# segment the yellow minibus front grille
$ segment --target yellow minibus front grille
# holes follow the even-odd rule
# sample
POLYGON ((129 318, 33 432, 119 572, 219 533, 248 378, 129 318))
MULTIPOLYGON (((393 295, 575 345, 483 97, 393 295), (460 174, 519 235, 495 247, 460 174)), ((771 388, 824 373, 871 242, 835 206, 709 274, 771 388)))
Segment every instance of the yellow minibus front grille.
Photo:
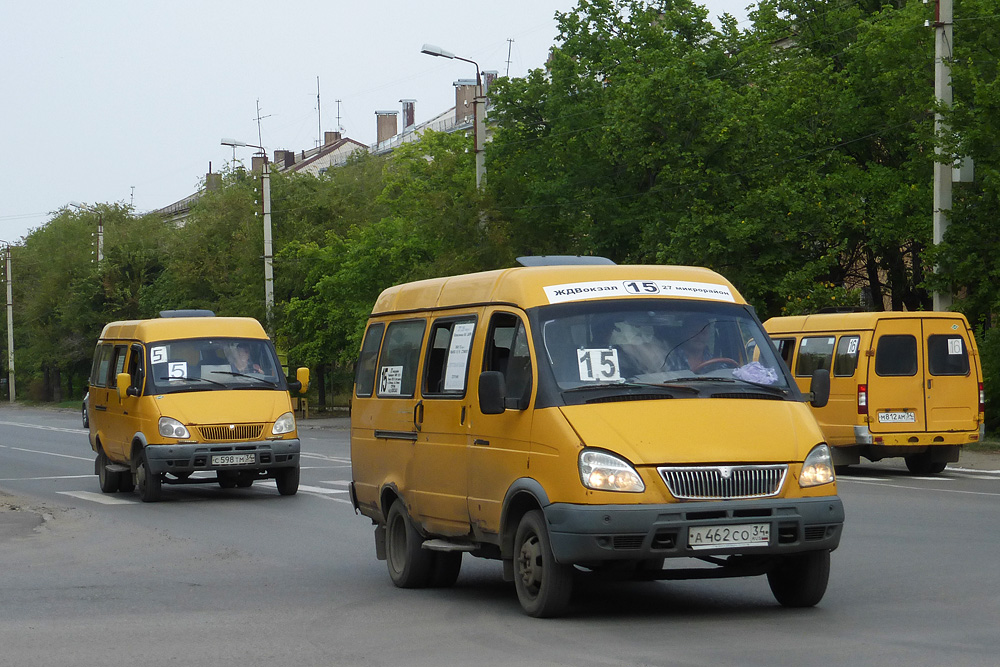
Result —
POLYGON ((264 424, 221 424, 217 425, 205 425, 198 427, 203 440, 210 441, 238 441, 255 440, 260 439, 264 428, 264 424))
POLYGON ((787 473, 787 464, 773 465, 706 466, 688 467, 662 467, 657 469, 674 498, 685 500, 718 500, 764 498, 779 495, 787 473))

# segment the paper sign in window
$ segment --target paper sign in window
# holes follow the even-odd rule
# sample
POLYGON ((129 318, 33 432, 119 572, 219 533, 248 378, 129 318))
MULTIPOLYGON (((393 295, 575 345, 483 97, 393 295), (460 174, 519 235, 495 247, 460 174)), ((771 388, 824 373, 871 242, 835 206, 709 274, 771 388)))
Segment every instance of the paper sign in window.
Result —
POLYGON ((582 381, 621 381, 618 350, 613 348, 607 349, 594 349, 580 348, 578 352, 579 376, 582 381))
POLYGON ((443 391, 462 391, 465 387, 465 381, 473 334, 475 326, 473 322, 455 324, 450 342, 443 391))
POLYGON ((156 364, 165 363, 167 360, 167 350, 166 346, 158 346, 150 349, 150 360, 152 364, 156 364))
POLYGON ((379 379, 379 394, 386 395, 401 395, 402 391, 402 376, 403 366, 384 366, 380 368, 379 379))

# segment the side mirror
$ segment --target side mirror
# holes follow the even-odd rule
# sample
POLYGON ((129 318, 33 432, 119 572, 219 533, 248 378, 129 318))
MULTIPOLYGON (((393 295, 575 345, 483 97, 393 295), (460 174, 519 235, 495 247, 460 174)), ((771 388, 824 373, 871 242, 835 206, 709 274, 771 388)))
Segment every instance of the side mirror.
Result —
POLYGON ((123 372, 116 375, 116 387, 120 399, 124 399, 126 396, 131 395, 129 390, 132 389, 131 384, 132 382, 130 374, 123 372))
POLYGON ((305 367, 299 367, 296 371, 296 379, 300 386, 299 393, 303 394, 306 393, 309 387, 310 373, 309 368, 305 367))
POLYGON ((480 411, 484 414, 501 414, 505 412, 505 405, 506 385, 504 375, 498 371, 483 371, 479 377, 478 390, 480 411))
POLYGON ((813 407, 820 408, 826 406, 829 400, 830 392, 830 377, 829 370, 823 369, 818 369, 813 373, 810 385, 811 398, 810 403, 813 407))

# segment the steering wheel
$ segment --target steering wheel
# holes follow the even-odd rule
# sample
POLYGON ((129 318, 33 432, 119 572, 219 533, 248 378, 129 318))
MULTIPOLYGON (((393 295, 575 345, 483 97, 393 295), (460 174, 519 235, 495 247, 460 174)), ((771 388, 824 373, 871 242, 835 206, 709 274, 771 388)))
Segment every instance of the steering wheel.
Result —
POLYGON ((718 368, 722 369, 727 368, 738 368, 740 364, 734 359, 723 357, 716 357, 702 362, 691 367, 692 371, 699 374, 718 368))

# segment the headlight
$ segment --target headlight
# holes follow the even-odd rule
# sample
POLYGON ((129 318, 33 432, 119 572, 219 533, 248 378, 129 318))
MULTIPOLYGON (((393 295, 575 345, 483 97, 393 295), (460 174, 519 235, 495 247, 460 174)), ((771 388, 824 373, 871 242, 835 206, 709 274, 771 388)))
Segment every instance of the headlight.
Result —
POLYGON ((295 421, 293 413, 287 412, 279 417, 274 423, 272 427, 272 433, 275 435, 285 434, 295 430, 295 421))
POLYGON ((165 417, 161 417, 158 422, 158 430, 160 435, 164 437, 183 439, 191 437, 186 427, 176 419, 165 417))
POLYGON ((645 489, 644 484, 635 469, 625 460, 608 452, 586 449, 579 455, 579 469, 581 480, 584 486, 591 489, 604 491, 641 492, 645 489))
POLYGON ((805 458, 799 480, 800 487, 810 487, 834 482, 835 476, 829 447, 825 444, 819 444, 805 458))

